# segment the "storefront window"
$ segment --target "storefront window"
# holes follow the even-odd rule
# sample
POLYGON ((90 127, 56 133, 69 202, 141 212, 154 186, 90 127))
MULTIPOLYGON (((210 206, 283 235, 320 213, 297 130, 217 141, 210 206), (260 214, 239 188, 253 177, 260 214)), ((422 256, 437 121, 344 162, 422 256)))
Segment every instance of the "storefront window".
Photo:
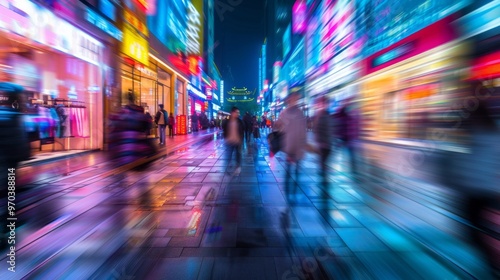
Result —
POLYGON ((27 57, 11 53, 4 56, 3 64, 14 70, 6 73, 0 81, 11 82, 21 85, 25 90, 22 103, 20 107, 25 116, 25 120, 33 152, 42 151, 79 150, 98 149, 102 148, 103 138, 102 117, 103 106, 102 101, 102 83, 100 67, 71 56, 60 53, 33 51, 31 56, 27 57))

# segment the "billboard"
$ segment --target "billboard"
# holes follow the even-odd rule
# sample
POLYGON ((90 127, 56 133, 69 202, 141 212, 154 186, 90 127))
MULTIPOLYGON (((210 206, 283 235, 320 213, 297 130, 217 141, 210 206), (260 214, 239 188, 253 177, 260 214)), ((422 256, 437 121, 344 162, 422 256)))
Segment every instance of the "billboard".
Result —
POLYGON ((148 65, 149 59, 148 60, 149 48, 148 41, 136 32, 134 28, 128 24, 124 24, 123 33, 123 37, 122 52, 128 56, 134 59, 144 65, 148 65))
POLYGON ((365 32, 368 42, 363 48, 363 57, 367 57, 396 43, 432 24, 452 14, 457 12, 474 1, 468 0, 432 0, 426 1, 402 0, 382 0, 375 4, 370 0, 359 0, 357 6, 360 15, 362 15, 360 21, 364 23, 365 32))
POLYGON ((305 0, 297 0, 294 5, 292 9, 293 27, 293 33, 296 34, 302 34, 306 31, 307 23, 307 6, 305 0))
POLYGON ((164 45, 174 54, 184 53, 186 52, 187 38, 187 16, 186 18, 187 10, 187 0, 171 0, 167 1, 157 1, 155 8, 157 13, 147 16, 147 24, 150 32, 164 45))
POLYGON ((203 15, 203 0, 192 0, 188 2, 187 17, 187 53, 190 54, 203 55, 203 36, 204 32, 203 15))
POLYGON ((283 59, 288 55, 291 49, 291 34, 292 36, 291 28, 291 24, 289 24, 284 33, 283 38, 283 59))

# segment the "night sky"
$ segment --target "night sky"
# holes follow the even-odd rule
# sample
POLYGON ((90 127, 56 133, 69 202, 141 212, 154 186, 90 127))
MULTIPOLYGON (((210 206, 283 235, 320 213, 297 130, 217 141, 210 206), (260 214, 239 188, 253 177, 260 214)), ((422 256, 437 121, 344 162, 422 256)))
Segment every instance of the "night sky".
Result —
POLYGON ((265 37, 265 0, 217 0, 215 6, 214 22, 215 28, 215 49, 214 51, 215 61, 225 82, 225 89, 226 91, 234 87, 246 87, 250 90, 258 89, 258 63, 261 46, 265 37), (233 9, 230 9, 221 14, 223 4, 226 4, 233 9), (229 3, 235 3, 239 5, 231 7, 229 3))

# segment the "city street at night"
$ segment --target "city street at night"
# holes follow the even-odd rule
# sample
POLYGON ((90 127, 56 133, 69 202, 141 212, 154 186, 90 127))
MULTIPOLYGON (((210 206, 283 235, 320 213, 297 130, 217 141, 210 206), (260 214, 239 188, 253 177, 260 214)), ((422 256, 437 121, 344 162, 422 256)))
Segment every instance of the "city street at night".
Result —
POLYGON ((0 0, 0 280, 262 280, 394 280, 443 280, 500 280, 500 0, 0 0))

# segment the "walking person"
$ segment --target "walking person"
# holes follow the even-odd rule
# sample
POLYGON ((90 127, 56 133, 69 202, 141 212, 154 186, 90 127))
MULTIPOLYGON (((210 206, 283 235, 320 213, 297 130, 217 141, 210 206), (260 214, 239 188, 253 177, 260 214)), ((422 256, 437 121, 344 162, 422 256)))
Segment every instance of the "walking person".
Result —
MULTIPOLYGON (((286 163, 287 161, 287 176, 285 182, 285 186, 287 194, 290 194, 290 185, 292 182, 292 166, 295 166, 295 181, 298 182, 299 172, 299 166, 300 160, 304 157, 306 145, 306 134, 307 126, 306 119, 301 109, 299 108, 298 103, 300 96, 299 92, 291 92, 286 101, 287 105, 286 109, 280 113, 279 118, 275 125, 276 129, 282 133, 282 150, 287 156, 286 163)), ((296 192, 296 184, 293 192, 296 192)))
MULTIPOLYGON (((471 243, 477 248, 489 267, 493 279, 500 279, 500 251, 498 247, 498 240, 500 240, 500 229, 498 225, 498 216, 500 212, 500 190, 499 186, 500 154, 500 148, 498 144, 500 137, 500 128, 495 121, 491 106, 482 100, 473 99, 478 102, 472 111, 469 107, 468 117, 461 122, 468 139, 468 153, 447 153, 443 164, 444 172, 441 176, 454 192, 458 191, 464 203, 460 203, 463 216, 469 225, 466 232, 471 243)), ((481 96, 488 94, 486 89, 480 84, 481 96)), ((487 279, 486 275, 478 278, 487 279)))
POLYGON ((341 109, 335 118, 337 127, 338 147, 346 149, 348 154, 351 174, 356 179, 359 174, 357 163, 357 147, 359 132, 359 121, 355 111, 354 110, 354 105, 352 101, 346 101, 345 105, 341 109))
POLYGON ((175 118, 173 115, 173 113, 170 113, 170 115, 168 119, 169 135, 169 137, 174 137, 175 118))
POLYGON ((239 117, 240 113, 239 109, 236 107, 231 108, 231 114, 229 120, 223 122, 223 135, 226 144, 229 157, 229 161, 231 161, 233 152, 236 151, 236 168, 234 172, 235 174, 239 174, 241 171, 241 152, 244 136, 244 130, 245 128, 243 122, 239 117))
POLYGON ((327 163, 331 153, 331 148, 333 137, 332 120, 328 111, 328 98, 325 96, 321 96, 317 101, 317 113, 314 119, 313 126, 314 135, 318 150, 317 151, 320 157, 320 176, 321 176, 323 185, 326 187, 328 186, 327 171, 327 163))
POLYGON ((155 116, 155 122, 158 126, 159 130, 160 145, 164 145, 165 144, 166 132, 166 127, 168 123, 168 114, 166 110, 164 110, 164 104, 160 104, 158 105, 159 109, 155 116))
POLYGON ((192 133, 193 132, 198 132, 199 124, 199 118, 196 112, 192 115, 191 120, 192 133))
POLYGON ((252 130, 253 128, 252 117, 248 111, 244 114, 243 120, 245 132, 244 133, 246 141, 247 142, 249 142, 251 138, 252 130))

